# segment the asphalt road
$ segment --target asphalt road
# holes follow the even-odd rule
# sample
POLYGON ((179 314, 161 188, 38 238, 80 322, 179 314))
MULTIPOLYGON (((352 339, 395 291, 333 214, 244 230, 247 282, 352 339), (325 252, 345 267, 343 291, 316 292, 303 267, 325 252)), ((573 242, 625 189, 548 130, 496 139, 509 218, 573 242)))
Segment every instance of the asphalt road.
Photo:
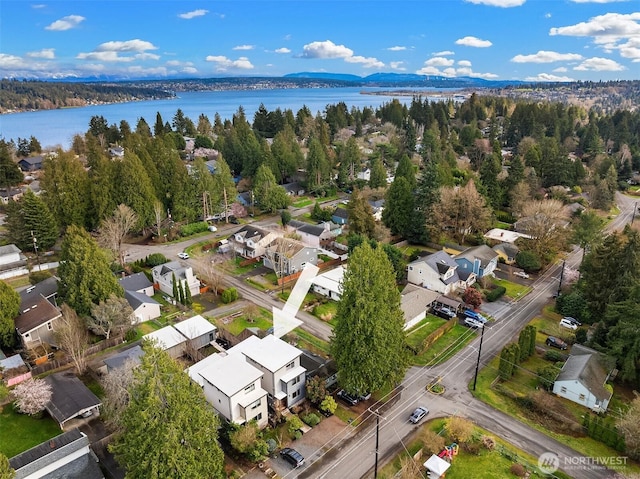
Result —
MULTIPOLYGON (((401 450, 418 427, 409 423, 408 416, 418 405, 426 405, 430 411, 429 417, 442 417, 457 414, 468 417, 481 426, 535 457, 545 452, 555 452, 561 460, 561 468, 572 477, 590 479, 613 477, 614 471, 599 467, 576 467, 570 463, 564 466, 566 460, 577 462, 587 460, 572 449, 473 398, 468 387, 475 371, 480 341, 478 336, 452 359, 435 367, 414 367, 409 370, 402 384, 402 391, 385 411, 380 412, 379 459, 380 466, 401 450), (430 381, 439 377, 445 389, 444 395, 436 396, 426 392, 425 387, 430 381)), ((371 410, 361 418, 358 427, 345 426, 344 432, 307 458, 307 464, 304 468, 291 470, 284 478, 355 478, 372 477, 375 458, 375 430, 376 414, 371 410)), ((480 367, 484 366, 511 340, 517 337, 519 330, 538 314, 558 288, 562 263, 558 263, 550 268, 532 283, 533 291, 516 302, 503 304, 490 312, 497 321, 484 331, 480 367)), ((128 260, 132 261, 154 252, 160 252, 171 259, 186 247, 204 239, 200 238, 179 243, 156 246, 130 246, 128 260)), ((260 305, 282 307, 281 302, 248 286, 239 278, 227 277, 227 283, 237 288, 244 297, 260 305)), ((617 199, 621 212, 607 227, 609 231, 621 229, 632 220, 635 209, 635 200, 618 194, 617 199)), ((297 317, 304 322, 303 328, 323 339, 330 337, 330 327, 311 315, 299 313, 297 317)), ((576 269, 582 257, 582 250, 576 249, 565 258, 566 265, 576 269)), ((227 237, 238 226, 222 225, 212 238, 227 237)))

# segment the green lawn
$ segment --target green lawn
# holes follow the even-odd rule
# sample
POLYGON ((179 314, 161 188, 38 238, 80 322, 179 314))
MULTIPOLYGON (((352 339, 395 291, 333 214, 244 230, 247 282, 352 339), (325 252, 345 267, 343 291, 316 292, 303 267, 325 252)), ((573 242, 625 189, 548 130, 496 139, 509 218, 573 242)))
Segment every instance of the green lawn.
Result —
POLYGON ((58 424, 45 413, 45 417, 41 419, 35 419, 27 415, 19 414, 15 412, 13 406, 10 404, 0 407, 0 453, 10 458, 62 433, 58 424))
POLYGON ((302 208, 310 205, 314 203, 313 199, 307 198, 303 198, 291 205, 295 208, 302 208))
POLYGON ((329 343, 325 341, 314 336, 308 332, 300 328, 296 328, 293 332, 298 336, 298 348, 306 349, 310 351, 323 356, 327 356, 329 353, 329 343))
POLYGON ((313 315, 320 319, 331 323, 331 320, 335 317, 337 310, 337 302, 333 301, 327 301, 326 303, 320 304, 313 309, 313 315))
POLYGON ((272 313, 264 308, 260 308, 260 314, 256 319, 249 320, 244 314, 235 318, 230 322, 226 324, 222 324, 222 318, 217 318, 215 322, 228 330, 231 334, 238 335, 245 329, 249 327, 263 329, 261 330, 266 330, 272 327, 272 313))
POLYGON ((407 332, 407 343, 415 348, 419 348, 425 339, 434 331, 447 322, 447 320, 428 314, 427 317, 407 332))
POLYGON ((411 357, 411 363, 416 366, 433 365, 439 364, 449 359, 466 346, 469 342, 475 338, 477 334, 468 328, 458 324, 447 332, 433 344, 425 352, 420 355, 411 357))
POLYGON ((502 286, 506 289, 505 295, 513 299, 518 299, 524 296, 529 293, 532 289, 531 287, 511 282, 510 281, 493 278, 492 281, 495 285, 502 286))

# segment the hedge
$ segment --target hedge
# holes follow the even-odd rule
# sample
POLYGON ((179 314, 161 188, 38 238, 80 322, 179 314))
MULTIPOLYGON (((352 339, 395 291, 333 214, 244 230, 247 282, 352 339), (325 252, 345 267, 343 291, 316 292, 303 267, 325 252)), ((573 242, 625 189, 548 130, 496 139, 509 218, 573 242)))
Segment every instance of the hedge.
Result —
POLYGON ((502 286, 498 286, 493 289, 487 293, 485 294, 487 301, 491 302, 495 301, 505 294, 506 290, 506 288, 502 286))

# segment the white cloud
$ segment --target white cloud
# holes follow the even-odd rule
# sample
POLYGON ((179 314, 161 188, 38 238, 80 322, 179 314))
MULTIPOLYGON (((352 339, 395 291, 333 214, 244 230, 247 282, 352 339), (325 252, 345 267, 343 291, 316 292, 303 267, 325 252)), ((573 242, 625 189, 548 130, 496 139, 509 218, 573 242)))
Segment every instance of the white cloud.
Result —
POLYGON ((156 67, 146 68, 139 66, 135 65, 127 68, 127 73, 134 74, 140 76, 167 76, 167 71, 165 67, 156 67))
POLYGON ((430 66, 429 60, 425 62, 425 66, 416 72, 416 74, 423 75, 436 75, 448 77, 452 77, 465 76, 478 78, 491 79, 498 78, 498 75, 491 73, 484 73, 474 72, 471 67, 471 61, 463 60, 457 63, 462 67, 458 68, 453 67, 453 60, 451 63, 442 65, 448 67, 442 70, 431 64, 430 66))
POLYGON ((386 67, 384 63, 373 57, 353 56, 345 57, 344 60, 349 63, 355 63, 362 64, 364 68, 381 68, 386 67))
POLYGON ((577 24, 568 26, 551 28, 549 32, 551 36, 561 35, 565 36, 586 37, 593 37, 595 43, 601 45, 606 45, 607 48, 617 48, 617 42, 627 39, 636 38, 640 37, 640 12, 636 12, 629 14, 609 13, 591 18, 586 22, 581 22, 577 24))
POLYGON ((492 42, 487 40, 483 40, 473 36, 466 36, 455 41, 456 44, 470 47, 481 48, 486 48, 492 46, 492 42))
POLYGON ((353 56, 353 50, 350 49, 343 45, 337 45, 329 40, 324 41, 317 41, 304 45, 302 56, 304 58, 318 58, 322 59, 339 58, 344 58, 353 56))
POLYGON ((138 39, 123 41, 111 41, 100 44, 95 51, 131 52, 143 52, 147 50, 155 50, 159 49, 150 42, 138 39))
POLYGON ((458 60, 458 65, 462 67, 471 67, 472 65, 472 63, 470 61, 466 60, 460 60, 459 62, 458 60))
POLYGON ((46 7, 46 5, 44 4, 35 4, 30 6, 34 9, 41 9, 46 7))
POLYGON ((117 51, 95 51, 86 53, 82 52, 77 54, 76 59, 87 60, 105 62, 129 62, 135 59, 132 57, 127 57, 119 56, 117 51))
POLYGON ((134 58, 138 60, 156 60, 161 59, 159 55, 146 52, 145 53, 141 53, 134 55, 134 58))
POLYGON ((619 45, 618 47, 620 55, 624 58, 632 59, 635 63, 640 61, 640 37, 636 37, 630 39, 625 43, 619 45))
POLYGON ((403 67, 404 63, 403 61, 393 61, 391 62, 390 63, 390 67, 395 70, 404 71, 406 71, 406 69, 407 68, 403 67))
POLYGON ((57 20, 45 27, 46 30, 55 31, 63 31, 71 29, 79 25, 86 18, 78 15, 70 15, 66 16, 59 20, 57 20))
POLYGON ((569 70, 565 67, 559 67, 552 70, 555 73, 564 73, 568 71, 569 70))
POLYGON ((198 9, 189 12, 178 14, 178 17, 183 19, 187 19, 187 20, 206 15, 209 11, 205 9, 198 9))
POLYGON ((433 57, 426 61, 425 60, 425 65, 428 66, 442 67, 445 66, 451 66, 454 64, 454 60, 442 57, 433 57))
POLYGON ((234 46, 232 49, 232 50, 236 50, 245 51, 252 50, 254 49, 254 45, 248 45, 247 44, 243 45, 234 46))
POLYGON ((291 53, 291 50, 289 48, 283 47, 275 50, 276 53, 282 54, 286 54, 291 53))
POLYGON ((597 3, 601 4, 618 2, 623 1, 628 1, 626 0, 571 0, 572 2, 577 3, 597 3))
POLYGON ((575 79, 565 76, 558 76, 546 73, 541 73, 534 77, 526 77, 525 80, 531 82, 574 82, 575 79))
POLYGON ((18 56, 0 53, 0 68, 24 68, 25 64, 24 60, 18 56))
POLYGON ((524 55, 519 54, 513 57, 510 61, 517 63, 549 63, 561 61, 577 61, 583 59, 583 56, 579 54, 569 53, 559 53, 557 52, 540 50, 536 54, 524 55))
POLYGON ((405 46, 395 46, 387 48, 388 51, 403 51, 407 49, 405 46))
POLYGON ((184 67, 181 71, 182 73, 193 74, 197 73, 198 72, 197 68, 188 66, 186 67, 184 67))
POLYGON ((205 58, 206 62, 211 62, 216 63, 219 71, 225 71, 229 69, 237 69, 244 70, 253 69, 254 67, 251 63, 247 57, 240 57, 236 60, 231 60, 225 56, 214 56, 210 55, 205 58))
POLYGON ((585 60, 579 65, 573 68, 573 70, 582 71, 621 71, 626 68, 615 61, 610 59, 597 57, 593 57, 585 60))
POLYGON ((454 55, 456 54, 452 51, 447 50, 443 51, 437 52, 432 53, 433 56, 449 56, 454 55))
POLYGON ((470 3, 491 6, 500 7, 504 8, 515 7, 523 5, 527 0, 464 0, 470 3))
POLYGON ((55 59, 55 49, 51 48, 46 48, 48 49, 42 49, 38 51, 28 52, 26 55, 31 58, 55 59))
POLYGON ((551 13, 547 13, 543 16, 548 19, 552 17, 552 14, 551 13))

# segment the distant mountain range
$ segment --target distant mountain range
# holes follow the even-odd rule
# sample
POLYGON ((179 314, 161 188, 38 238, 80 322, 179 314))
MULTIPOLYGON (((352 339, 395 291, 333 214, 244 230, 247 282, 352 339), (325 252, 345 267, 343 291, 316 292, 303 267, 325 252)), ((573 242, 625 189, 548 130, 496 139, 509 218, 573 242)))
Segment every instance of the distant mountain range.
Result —
POLYGON ((398 73, 375 73, 365 77, 361 77, 356 75, 324 72, 301 72, 284 75, 283 78, 312 79, 330 81, 339 81, 348 82, 358 86, 392 86, 403 85, 410 86, 464 88, 467 87, 482 87, 491 88, 522 84, 525 82, 514 80, 488 80, 480 78, 466 77, 449 77, 433 75, 404 74, 398 73))

